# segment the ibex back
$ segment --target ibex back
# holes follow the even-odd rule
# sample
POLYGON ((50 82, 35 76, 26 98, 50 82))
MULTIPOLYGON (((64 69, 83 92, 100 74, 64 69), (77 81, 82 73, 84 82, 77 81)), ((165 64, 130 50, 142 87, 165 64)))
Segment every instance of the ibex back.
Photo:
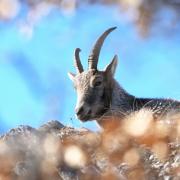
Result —
POLYGON ((132 112, 145 108, 152 110, 154 117, 160 116, 169 112, 180 111, 180 102, 175 100, 167 99, 162 99, 138 98, 126 92, 118 83, 114 78, 114 74, 116 69, 118 59, 116 54, 110 64, 102 71, 98 71, 97 67, 100 51, 104 41, 108 34, 113 31, 117 27, 114 27, 107 30, 99 37, 94 46, 89 56, 88 61, 88 70, 84 71, 83 67, 80 60, 79 54, 80 50, 79 48, 75 49, 75 59, 74 64, 78 74, 69 73, 68 75, 73 82, 75 88, 77 92, 77 102, 75 110, 78 118, 82 121, 95 120, 99 120, 108 115, 118 114, 119 116, 123 116, 127 115, 132 112))

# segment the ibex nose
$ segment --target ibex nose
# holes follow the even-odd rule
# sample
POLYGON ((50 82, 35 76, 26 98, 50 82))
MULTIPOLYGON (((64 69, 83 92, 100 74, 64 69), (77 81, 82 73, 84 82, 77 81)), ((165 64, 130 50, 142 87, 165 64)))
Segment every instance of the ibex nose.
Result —
POLYGON ((81 106, 75 109, 77 116, 82 114, 84 110, 83 106, 81 106))

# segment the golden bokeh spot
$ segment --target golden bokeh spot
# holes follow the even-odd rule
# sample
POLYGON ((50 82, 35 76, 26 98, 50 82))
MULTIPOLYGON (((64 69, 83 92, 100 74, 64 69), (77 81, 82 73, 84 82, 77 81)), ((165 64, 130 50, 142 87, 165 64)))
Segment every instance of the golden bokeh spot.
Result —
POLYGON ((153 121, 153 115, 152 111, 151 111, 147 109, 143 109, 141 110, 140 110, 130 114, 124 121, 123 128, 127 134, 132 135, 130 136, 138 137, 143 136, 146 132, 147 134, 149 129, 149 131, 151 130, 151 126, 153 121))
POLYGON ((140 158, 138 153, 136 149, 135 148, 131 148, 133 149, 130 149, 126 152, 125 153, 123 157, 123 161, 129 165, 132 166, 134 166, 138 164, 140 158))
POLYGON ((15 18, 18 14, 20 10, 20 4, 19 0, 0 0, 0 17, 3 19, 7 20, 15 18))
POLYGON ((70 145, 66 147, 64 151, 64 160, 67 164, 68 165, 71 167, 76 168, 80 168, 86 165, 87 159, 85 154, 78 146, 74 145, 70 145))
POLYGON ((164 141, 160 141, 156 143, 152 146, 152 152, 154 152, 154 153, 158 158, 159 159, 162 161, 165 161, 166 158, 168 153, 168 147, 167 143, 163 142, 164 141))

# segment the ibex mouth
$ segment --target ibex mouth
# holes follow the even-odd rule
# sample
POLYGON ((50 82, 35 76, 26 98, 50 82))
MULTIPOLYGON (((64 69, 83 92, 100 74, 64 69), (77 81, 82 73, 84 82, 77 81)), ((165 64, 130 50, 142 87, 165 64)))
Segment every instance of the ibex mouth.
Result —
POLYGON ((91 111, 86 114, 83 114, 77 115, 77 117, 80 121, 84 122, 91 121, 99 119, 103 116, 104 116, 105 113, 106 115, 107 109, 102 109, 100 110, 95 114, 93 115, 91 111))
POLYGON ((85 122, 90 120, 91 118, 91 116, 89 115, 81 115, 77 116, 80 121, 85 122))

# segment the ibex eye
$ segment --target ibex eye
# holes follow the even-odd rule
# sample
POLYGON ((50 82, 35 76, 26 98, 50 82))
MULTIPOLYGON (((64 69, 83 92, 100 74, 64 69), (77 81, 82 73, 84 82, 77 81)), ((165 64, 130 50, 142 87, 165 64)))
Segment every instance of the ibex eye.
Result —
POLYGON ((97 81, 94 83, 94 87, 100 86, 102 82, 101 81, 97 81))

